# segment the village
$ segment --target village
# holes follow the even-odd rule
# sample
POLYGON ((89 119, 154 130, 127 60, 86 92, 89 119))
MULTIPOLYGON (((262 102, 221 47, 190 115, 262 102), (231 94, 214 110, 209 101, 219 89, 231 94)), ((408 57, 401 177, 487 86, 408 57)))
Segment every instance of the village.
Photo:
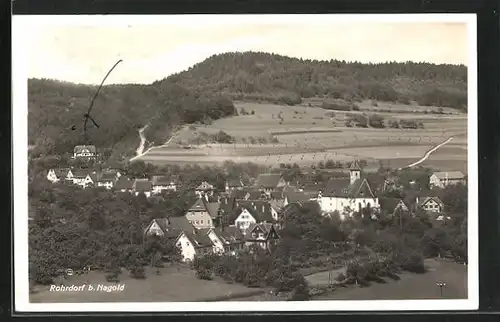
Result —
MULTIPOLYGON (((445 221, 450 218, 446 212, 444 203, 438 196, 432 193, 432 188, 443 188, 459 184, 466 185, 466 176, 459 171, 435 172, 429 174, 428 180, 429 188, 424 190, 416 180, 403 181, 395 175, 385 173, 365 172, 358 159, 353 159, 343 177, 336 176, 320 182, 310 179, 286 181, 282 173, 261 173, 249 184, 244 184, 241 179, 235 178, 226 181, 224 190, 217 189, 212 182, 201 181, 192 193, 196 196, 196 200, 189 208, 184 216, 172 216, 167 214, 163 217, 153 219, 147 227, 143 227, 144 236, 155 236, 173 241, 180 251, 184 262, 192 262, 196 257, 208 254, 224 254, 235 255, 239 252, 257 247, 263 250, 272 251, 280 238, 280 231, 286 223, 287 208, 309 202, 316 202, 320 207, 322 216, 338 215, 342 220, 352 217, 354 213, 369 209, 373 221, 383 217, 390 217, 402 212, 414 215, 418 211, 426 212, 434 221, 445 221), (389 197, 391 192, 409 188, 413 193, 406 194, 405 198, 389 197)), ((127 192, 136 196, 142 194, 148 198, 170 191, 176 191, 183 184, 177 176, 157 174, 152 174, 146 178, 136 178, 128 176, 123 170, 106 168, 100 171, 82 168, 55 168, 48 170, 46 177, 52 183, 77 185, 84 189, 96 187, 118 192, 127 192)), ((92 145, 75 146, 73 159, 91 160, 97 157, 96 147, 92 145)))

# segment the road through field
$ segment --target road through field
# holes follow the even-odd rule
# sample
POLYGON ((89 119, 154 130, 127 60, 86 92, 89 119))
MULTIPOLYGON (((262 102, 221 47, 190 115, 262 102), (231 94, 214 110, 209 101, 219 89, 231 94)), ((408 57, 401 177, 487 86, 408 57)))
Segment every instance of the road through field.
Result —
POLYGON ((430 155, 441 147, 450 142, 453 138, 454 137, 449 137, 448 139, 441 143, 437 145, 425 153, 425 155, 419 160, 405 167, 406 168, 410 168, 420 164, 426 160, 427 160, 430 155))

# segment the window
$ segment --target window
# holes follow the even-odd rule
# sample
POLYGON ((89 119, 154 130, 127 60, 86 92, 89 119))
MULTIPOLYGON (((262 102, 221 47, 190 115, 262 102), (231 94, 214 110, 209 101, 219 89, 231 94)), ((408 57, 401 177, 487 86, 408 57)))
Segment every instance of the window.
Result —
POLYGON ((261 231, 258 235, 259 238, 264 238, 264 235, 261 231))
POLYGON ((203 220, 200 220, 200 224, 203 224, 203 220))

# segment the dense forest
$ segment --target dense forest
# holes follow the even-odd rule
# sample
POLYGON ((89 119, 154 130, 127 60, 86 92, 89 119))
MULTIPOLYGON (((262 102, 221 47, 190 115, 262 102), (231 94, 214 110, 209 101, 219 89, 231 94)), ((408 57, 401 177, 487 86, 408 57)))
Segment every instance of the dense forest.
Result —
POLYGON ((447 65, 437 65, 426 63, 399 63, 393 62, 377 64, 367 64, 334 60, 327 61, 307 60, 260 52, 246 52, 244 53, 226 53, 213 56, 185 71, 169 77, 153 84, 160 87, 171 82, 191 88, 196 88, 201 92, 217 92, 231 95, 234 99, 265 100, 289 104, 300 103, 302 98, 319 97, 328 97, 350 101, 368 99, 406 103, 414 101, 421 105, 452 107, 466 110, 467 98, 467 70, 465 66, 447 65))
POLYGON ((95 102, 92 115, 99 127, 94 127, 90 121, 86 136, 83 130, 84 117, 93 96, 97 90, 96 86, 80 85, 44 79, 32 79, 28 80, 29 120, 29 144, 35 146, 34 154, 62 154, 71 151, 74 146, 89 141, 104 150, 132 154, 139 143, 138 129, 149 124, 145 132, 148 143, 163 143, 177 126, 196 122, 205 123, 237 113, 231 100, 267 101, 291 105, 302 103, 303 98, 318 97, 344 100, 350 102, 366 99, 398 102, 409 105, 413 100, 421 105, 433 105, 467 110, 467 72, 465 66, 435 65, 424 63, 400 63, 366 64, 333 60, 327 61, 304 60, 266 53, 246 52, 215 55, 183 72, 173 75, 149 85, 109 85, 102 88, 95 102))

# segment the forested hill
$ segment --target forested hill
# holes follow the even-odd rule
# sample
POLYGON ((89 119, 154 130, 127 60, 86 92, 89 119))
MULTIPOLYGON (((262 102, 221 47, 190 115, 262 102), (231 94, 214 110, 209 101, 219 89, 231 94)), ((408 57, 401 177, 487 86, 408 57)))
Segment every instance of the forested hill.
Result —
POLYGON ((447 65, 437 65, 426 63, 393 63, 373 64, 351 63, 335 60, 326 61, 306 60, 259 52, 247 52, 243 53, 226 53, 213 56, 185 71, 154 84, 161 87, 164 83, 173 82, 191 88, 197 88, 202 91, 226 93, 237 99, 277 101, 292 104, 300 102, 300 98, 306 98, 316 96, 324 96, 349 100, 373 99, 383 101, 396 101, 407 103, 412 100, 422 105, 445 106, 466 109, 467 97, 467 70, 465 66, 447 65))
POLYGON ((348 63, 341 61, 318 61, 297 59, 268 53, 246 52, 215 55, 185 71, 148 85, 116 85, 104 86, 97 97, 91 114, 100 127, 96 128, 89 122, 88 137, 83 136, 84 116, 96 91, 97 86, 81 85, 44 79, 32 79, 28 80, 29 120, 29 145, 35 145, 34 154, 60 154, 71 152, 75 145, 82 144, 87 140, 103 150, 133 154, 139 143, 138 129, 149 123, 145 133, 148 141, 159 145, 167 140, 173 128, 184 123, 207 122, 237 113, 231 100, 242 99, 260 101, 269 101, 293 105, 301 102, 303 98, 315 97, 340 98, 349 101, 368 99, 383 101, 397 101, 407 104, 414 100, 421 105, 445 106, 466 109, 467 93, 465 66, 437 65, 422 63, 396 63, 374 64, 348 63))
POLYGON ((132 155, 140 143, 138 129, 149 123, 145 133, 148 141, 158 144, 165 142, 174 127, 181 124, 213 120, 237 113, 232 101, 216 93, 195 93, 188 88, 176 84, 164 83, 161 87, 149 85, 121 85, 103 86, 94 104, 91 114, 100 128, 96 128, 89 120, 86 137, 83 130, 84 116, 97 89, 97 86, 82 85, 43 79, 29 79, 28 84, 28 135, 30 145, 35 145, 33 154, 61 154, 72 152, 74 146, 87 142, 95 145, 104 152, 125 152, 132 155))

